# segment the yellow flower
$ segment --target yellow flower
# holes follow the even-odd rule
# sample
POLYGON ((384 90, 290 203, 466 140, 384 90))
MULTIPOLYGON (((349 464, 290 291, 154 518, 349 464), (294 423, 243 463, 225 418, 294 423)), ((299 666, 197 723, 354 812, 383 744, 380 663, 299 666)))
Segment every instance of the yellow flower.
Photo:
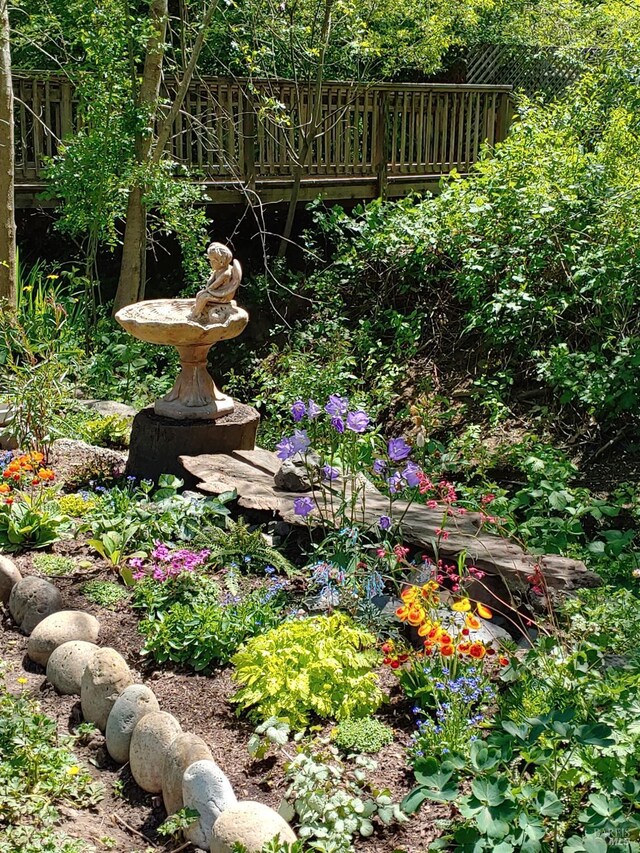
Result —
POLYGON ((478 603, 476 608, 478 615, 485 619, 491 619, 493 615, 491 610, 483 604, 478 603))
POLYGON ((471 608, 471 604, 469 598, 462 598, 454 603, 452 606, 452 609, 457 612, 468 612, 471 608))
POLYGON ((21 677, 17 679, 18 683, 22 685, 27 684, 28 680, 24 677, 21 677))
POLYGON ((78 765, 74 765, 67 768, 67 774, 73 776, 78 775, 80 771, 80 767, 78 765))

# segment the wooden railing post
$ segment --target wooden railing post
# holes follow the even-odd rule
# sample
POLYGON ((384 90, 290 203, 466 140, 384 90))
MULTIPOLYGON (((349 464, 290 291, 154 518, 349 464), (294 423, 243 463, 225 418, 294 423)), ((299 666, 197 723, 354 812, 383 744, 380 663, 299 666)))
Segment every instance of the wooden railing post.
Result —
POLYGON ((73 132, 72 111, 72 98, 71 85, 69 81, 63 80, 60 87, 60 138, 63 140, 73 132))
POLYGON ((388 140, 389 112, 389 100, 387 91, 382 91, 378 90, 375 94, 374 106, 374 110, 377 110, 377 122, 375 144, 376 157, 375 158, 375 167, 378 186, 378 193, 380 198, 385 199, 387 190, 389 153, 388 140))
POLYGON ((507 136, 515 110, 514 102, 512 96, 508 93, 500 93, 496 117, 496 142, 502 142, 507 136))
POLYGON ((242 170, 242 178, 244 182, 251 190, 255 190, 256 182, 256 114, 253 99, 250 94, 243 90, 242 95, 242 101, 243 119, 242 123, 243 145, 243 153, 241 166, 242 170))

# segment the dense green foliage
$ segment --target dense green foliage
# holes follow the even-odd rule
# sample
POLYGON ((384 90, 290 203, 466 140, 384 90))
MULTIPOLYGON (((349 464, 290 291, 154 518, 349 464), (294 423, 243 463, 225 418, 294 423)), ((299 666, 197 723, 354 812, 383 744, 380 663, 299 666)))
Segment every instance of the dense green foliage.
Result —
POLYGON ((338 719, 365 716, 376 710, 382 700, 373 668, 378 656, 374 636, 356 627, 349 618, 341 614, 286 621, 281 626, 251 640, 232 659, 235 669, 233 678, 241 686, 234 698, 240 709, 260 720, 273 716, 285 720, 294 729, 299 729, 309 724, 312 713, 322 718, 338 719))
POLYGON ((101 796, 100 789, 93 783, 89 773, 78 765, 71 750, 73 738, 60 738, 55 721, 42 714, 35 703, 25 695, 15 696, 8 692, 4 683, 4 674, 0 672, 0 852, 5 853, 78 853, 85 846, 56 830, 56 825, 60 816, 58 807, 66 803, 81 807, 94 804, 101 796))
POLYGON ((374 718, 365 718, 361 719, 345 719, 332 731, 332 741, 343 751, 349 753, 377 753, 386 745, 393 742, 393 730, 382 722, 374 718))

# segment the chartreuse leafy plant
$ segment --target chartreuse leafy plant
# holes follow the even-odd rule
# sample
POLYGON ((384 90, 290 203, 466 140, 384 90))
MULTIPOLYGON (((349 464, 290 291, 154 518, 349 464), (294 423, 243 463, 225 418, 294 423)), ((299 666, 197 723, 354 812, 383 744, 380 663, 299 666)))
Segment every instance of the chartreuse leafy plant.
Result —
POLYGON ((332 615, 290 620, 260 636, 251 639, 232 659, 235 669, 232 678, 241 686, 233 699, 241 711, 248 712, 253 719, 264 720, 272 716, 286 721, 295 731, 308 725, 314 715, 321 718, 339 720, 351 717, 362 717, 374 713, 384 699, 373 668, 379 656, 375 648, 376 637, 360 629, 345 615, 336 613, 332 615))
POLYGON ((85 842, 78 843, 55 829, 59 818, 58 807, 64 804, 80 808, 95 804, 102 796, 101 788, 94 783, 89 773, 79 765, 72 751, 73 738, 60 738, 55 721, 42 714, 35 703, 24 695, 15 696, 5 689, 3 674, 0 670, 0 850, 4 853, 78 853, 87 849, 85 842))

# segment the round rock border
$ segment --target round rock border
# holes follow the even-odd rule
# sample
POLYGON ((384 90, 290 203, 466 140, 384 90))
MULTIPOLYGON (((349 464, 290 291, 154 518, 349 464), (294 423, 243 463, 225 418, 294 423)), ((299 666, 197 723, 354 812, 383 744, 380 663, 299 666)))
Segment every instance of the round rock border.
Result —
MULTIPOLYGON (((197 735, 182 730, 176 718, 161 710, 153 692, 144 685, 136 684, 126 662, 116 650, 79 639, 73 629, 66 638, 61 630, 56 637, 56 646, 45 649, 48 681, 63 695, 81 695, 82 711, 84 718, 104 731, 108 751, 117 762, 131 761, 132 745, 141 753, 134 761, 138 776, 152 776, 150 783, 157 794, 162 790, 166 804, 179 809, 180 794, 187 805, 201 805, 203 814, 184 833, 187 840, 215 853, 228 853, 236 842, 248 844, 250 853, 277 835, 282 841, 295 842, 296 835, 286 821, 275 811, 263 803, 237 800, 229 779, 213 760, 207 744, 197 735), (161 722, 155 766, 146 774, 144 747, 153 728, 149 726, 149 716, 161 722), (217 831, 218 818, 228 814, 217 831), (181 791, 177 783, 181 773, 181 791)), ((33 574, 23 578, 9 557, 0 554, 0 601, 8 605, 8 609, 20 629, 28 635, 45 617, 63 610, 62 599, 55 585, 33 574)))

